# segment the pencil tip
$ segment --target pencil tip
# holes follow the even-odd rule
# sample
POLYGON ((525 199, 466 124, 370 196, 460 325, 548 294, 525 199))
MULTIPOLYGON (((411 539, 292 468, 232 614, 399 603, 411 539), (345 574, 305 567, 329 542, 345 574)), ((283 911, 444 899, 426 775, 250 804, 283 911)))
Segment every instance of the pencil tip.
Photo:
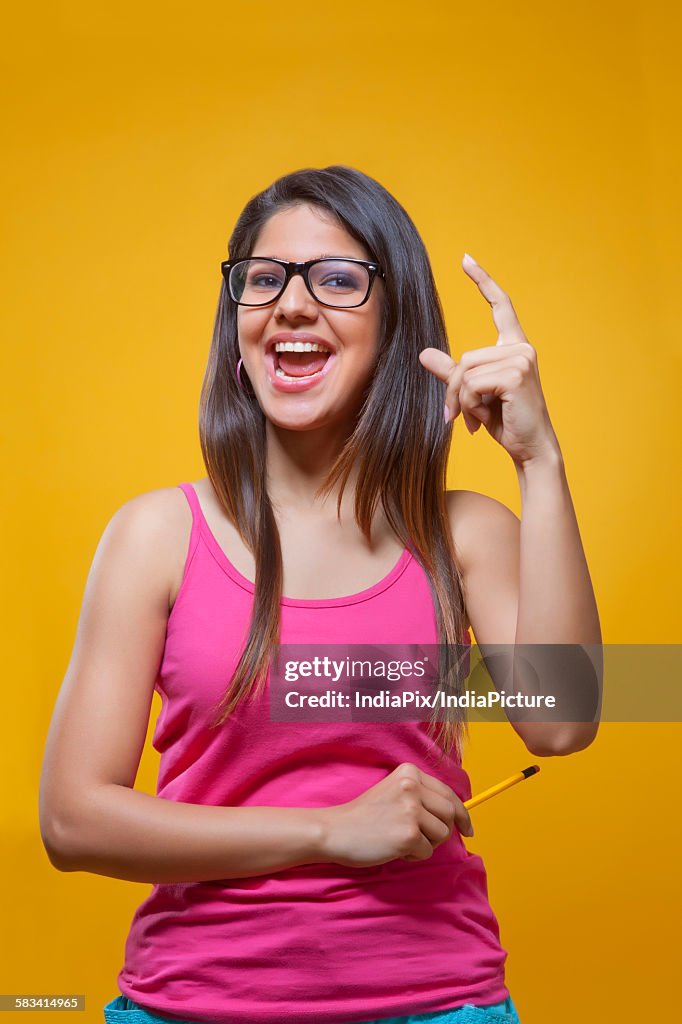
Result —
POLYGON ((533 765, 523 770, 524 777, 529 777, 536 773, 540 771, 540 767, 537 765, 533 765))

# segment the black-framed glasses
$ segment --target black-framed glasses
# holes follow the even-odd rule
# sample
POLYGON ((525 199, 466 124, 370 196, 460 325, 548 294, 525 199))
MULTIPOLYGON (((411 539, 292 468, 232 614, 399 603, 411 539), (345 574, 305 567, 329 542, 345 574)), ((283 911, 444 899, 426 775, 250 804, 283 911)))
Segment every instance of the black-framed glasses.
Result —
POLYGON ((325 306, 336 308, 353 308, 363 305, 369 298, 374 281, 377 276, 386 278, 378 262, 349 258, 326 257, 299 263, 273 258, 252 257, 240 260, 228 260, 221 263, 221 271, 226 283, 229 296, 236 303, 247 306, 264 306, 276 301, 282 294, 293 276, 299 274, 303 276, 307 289, 316 301, 325 306))

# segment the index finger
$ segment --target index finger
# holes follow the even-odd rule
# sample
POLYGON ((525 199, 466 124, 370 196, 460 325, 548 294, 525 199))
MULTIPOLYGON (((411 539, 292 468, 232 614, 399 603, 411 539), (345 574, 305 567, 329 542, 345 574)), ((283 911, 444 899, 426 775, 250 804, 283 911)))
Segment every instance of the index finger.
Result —
POLYGON ((466 252, 461 264, 465 271, 477 285, 481 293, 491 306, 494 323, 498 330, 500 337, 497 344, 525 342, 528 340, 523 332, 510 298, 490 275, 471 257, 466 252))
POLYGON ((420 770, 420 778, 425 788, 430 790, 437 794, 446 798, 454 807, 454 820, 460 832, 465 835, 473 835, 473 827, 468 809, 454 791, 439 779, 435 778, 420 770))

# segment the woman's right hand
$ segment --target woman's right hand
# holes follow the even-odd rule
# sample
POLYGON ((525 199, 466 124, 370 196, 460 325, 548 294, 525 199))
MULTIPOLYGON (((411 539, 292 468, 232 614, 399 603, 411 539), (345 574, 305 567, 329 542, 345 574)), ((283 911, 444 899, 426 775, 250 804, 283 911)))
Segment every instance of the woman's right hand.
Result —
POLYGON ((325 836, 323 843, 323 860, 353 867, 379 865, 395 859, 418 860, 431 858, 435 848, 451 837, 455 824, 462 835, 472 836, 473 830, 469 814, 463 803, 449 786, 406 761, 383 779, 356 798, 346 803, 324 808, 325 836))

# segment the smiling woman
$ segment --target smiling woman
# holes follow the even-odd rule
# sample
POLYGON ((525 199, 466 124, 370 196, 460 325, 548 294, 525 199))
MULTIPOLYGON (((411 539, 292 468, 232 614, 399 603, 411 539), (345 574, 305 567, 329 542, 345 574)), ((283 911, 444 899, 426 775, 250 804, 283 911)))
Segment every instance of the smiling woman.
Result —
POLYGON ((221 265, 230 298, 237 307, 237 327, 243 363, 267 421, 280 417, 278 424, 312 428, 335 409, 337 440, 341 416, 345 422, 345 434, 351 433, 363 391, 375 369, 379 340, 379 322, 382 300, 377 262, 369 259, 367 248, 350 235, 334 216, 316 206, 300 203, 273 212, 261 229, 253 246, 256 256, 226 261, 221 265), (316 418, 300 420, 312 407, 297 400, 278 413, 272 397, 306 392, 310 398, 312 388, 324 390, 326 402, 317 404, 316 418), (299 342, 313 343, 334 355, 314 358, 285 353, 299 342), (299 257, 325 245, 336 252, 335 257, 314 255, 305 260, 299 257), (265 381, 261 370, 263 351, 269 372, 265 381), (275 259, 260 253, 288 253, 275 259), (279 326, 298 327, 298 330, 276 330, 279 326))
MULTIPOLYGON (((365 645, 438 645, 437 683, 446 692, 463 692, 470 616, 483 640, 513 642, 517 621, 527 631, 540 621, 550 643, 564 630, 579 637, 594 626, 585 602, 576 535, 531 354, 500 289, 479 267, 475 276, 501 324, 504 346, 452 361, 428 255, 414 223, 396 199, 374 179, 347 166, 288 173, 248 201, 231 235, 200 403, 200 441, 208 478, 139 496, 119 510, 108 525, 93 562, 73 655, 50 731, 41 781, 41 827, 54 865, 154 884, 134 915, 118 980, 121 995, 105 1006, 105 1019, 245 1024, 317 1021, 451 1024, 519 1018, 505 983, 505 956, 481 858, 468 852, 470 781, 462 765, 466 710, 453 701, 426 720, 355 721, 346 712, 319 722, 272 718, 270 658, 277 645, 365 645), (450 429, 443 416, 443 403, 486 428, 515 457, 528 514, 521 524, 507 508, 481 494, 445 491, 450 429), (152 740, 161 757, 156 797, 133 789, 155 688, 164 702, 152 740), (567 581, 564 605, 551 604, 555 581, 567 581), (549 566, 550 592, 537 566, 549 566)), ((544 728, 526 741, 536 753, 565 752, 586 738, 544 728)))

